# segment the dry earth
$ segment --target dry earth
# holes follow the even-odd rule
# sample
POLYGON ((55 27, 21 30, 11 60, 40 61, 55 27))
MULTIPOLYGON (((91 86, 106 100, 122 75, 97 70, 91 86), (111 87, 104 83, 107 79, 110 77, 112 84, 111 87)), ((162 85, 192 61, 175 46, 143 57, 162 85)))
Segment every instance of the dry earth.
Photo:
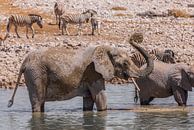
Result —
POLYGON ((64 3, 65 13, 79 12, 91 8, 97 10, 98 13, 102 20, 101 35, 90 36, 91 30, 89 25, 85 25, 83 31, 83 36, 76 36, 77 29, 76 26, 69 26, 71 36, 62 36, 55 22, 55 18, 53 12, 53 8, 55 0, 13 0, 0 0, 0 19, 1 35, 4 35, 6 31, 5 26, 6 26, 7 18, 10 14, 21 14, 36 13, 41 15, 44 19, 44 25, 43 29, 39 29, 37 25, 34 25, 36 31, 35 38, 26 39, 25 34, 25 29, 19 28, 19 33, 23 38, 17 39, 12 27, 11 36, 4 43, 0 45, 0 69, 1 67, 0 76, 0 87, 10 88, 14 87, 21 62, 24 58, 26 53, 35 49, 39 49, 54 46, 60 46, 75 47, 93 45, 102 45, 106 44, 122 48, 127 49, 130 54, 133 50, 132 48, 127 42, 128 36, 135 31, 139 30, 144 33, 144 41, 141 45, 147 49, 151 49, 155 48, 164 49, 166 48, 171 49, 175 52, 177 62, 183 62, 189 64, 193 64, 194 58, 194 18, 190 18, 180 17, 176 18, 172 16, 168 17, 142 18, 135 14, 147 11, 154 11, 158 13, 167 12, 168 9, 177 9, 185 11, 189 14, 194 14, 194 8, 188 6, 188 4, 194 4, 192 0, 186 0, 182 1, 176 0, 160 0, 156 1, 150 0, 124 0, 126 1, 112 0, 99 1, 93 0, 60 0, 64 3))

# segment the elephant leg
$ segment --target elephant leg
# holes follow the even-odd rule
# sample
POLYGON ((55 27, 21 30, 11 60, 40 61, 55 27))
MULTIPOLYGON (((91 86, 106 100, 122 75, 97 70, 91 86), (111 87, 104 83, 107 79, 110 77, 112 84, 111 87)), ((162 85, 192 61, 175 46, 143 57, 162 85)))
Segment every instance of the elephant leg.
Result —
POLYGON ((44 89, 42 85, 41 86, 39 81, 35 81, 37 82, 34 84, 27 85, 29 91, 29 95, 32 108, 32 112, 44 112, 44 108, 45 100, 44 101, 45 94, 45 90, 42 89, 44 89))
MULTIPOLYGON (((27 72, 27 74, 25 71, 24 75, 27 87, 28 88, 29 96, 32 108, 32 112, 44 112, 45 97, 46 93, 46 86, 41 78, 39 77, 34 78, 35 76, 35 74, 27 72)), ((42 76, 43 78, 43 75, 42 76)))
POLYGON ((140 98, 140 104, 143 105, 149 105, 150 103, 154 98, 155 97, 151 97, 147 98, 146 99, 144 98, 140 98))
POLYGON ((83 111, 92 111, 93 109, 94 104, 94 100, 93 100, 92 96, 86 96, 84 97, 83 98, 83 111))
POLYGON ((179 106, 186 106, 186 104, 188 96, 188 91, 185 90, 180 87, 175 87, 173 90, 173 94, 175 99, 179 106))
POLYGON ((95 96, 94 100, 98 111, 102 111, 107 109, 107 104, 106 95, 104 90, 102 90, 95 96))
POLYGON ((92 97, 96 105, 97 111, 102 111, 107 109, 107 101, 105 91, 105 84, 104 79, 98 79, 97 81, 93 82, 94 83, 90 86, 92 87, 89 87, 90 92, 92 95, 92 97))

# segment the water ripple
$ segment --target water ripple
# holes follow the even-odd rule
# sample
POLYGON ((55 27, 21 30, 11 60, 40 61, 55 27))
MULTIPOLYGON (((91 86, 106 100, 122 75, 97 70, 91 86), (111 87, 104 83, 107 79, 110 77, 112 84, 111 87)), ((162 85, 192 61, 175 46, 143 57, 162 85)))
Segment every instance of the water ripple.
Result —
MULTIPOLYGON (((69 130, 73 130, 77 129, 82 130, 126 130, 130 129, 137 130, 143 130, 160 129, 164 130, 168 129, 173 130, 190 130, 194 129, 194 114, 193 112, 194 108, 190 111, 183 111, 184 108, 178 107, 173 97, 161 99, 155 99, 152 103, 153 105, 146 107, 141 107, 133 102, 134 92, 133 88, 129 85, 125 86, 118 86, 108 85, 107 90, 108 104, 108 108, 113 109, 103 112, 82 112, 82 97, 77 97, 67 101, 57 102, 47 102, 45 106, 46 112, 43 114, 32 114, 27 89, 25 88, 19 88, 17 92, 14 104, 11 108, 7 109, 7 103, 12 93, 12 90, 0 90, 0 105, 1 103, 0 112, 1 117, 0 120, 0 129, 5 130, 69 130), (135 112, 129 110, 131 109, 142 109, 149 110, 155 109, 163 110, 168 109, 180 109, 180 111, 171 111, 139 112, 135 112)), ((194 98, 194 94, 190 91, 188 103, 189 107, 186 108, 192 108, 194 104, 192 100, 194 98)))

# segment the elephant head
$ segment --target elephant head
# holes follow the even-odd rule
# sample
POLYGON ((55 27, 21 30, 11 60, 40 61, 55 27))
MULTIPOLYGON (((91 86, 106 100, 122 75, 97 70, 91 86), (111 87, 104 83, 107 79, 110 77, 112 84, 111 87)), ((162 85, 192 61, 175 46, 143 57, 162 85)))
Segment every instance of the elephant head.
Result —
POLYGON ((116 76, 120 78, 126 79, 130 78, 134 78, 143 77, 149 74, 150 74, 153 69, 153 61, 152 59, 146 51, 134 42, 138 42, 139 43, 143 41, 143 35, 140 33, 134 33, 130 38, 129 43, 135 48, 143 55, 146 60, 147 64, 147 66, 144 70, 140 70, 129 57, 127 53, 118 49, 119 48, 113 49, 112 48, 105 46, 100 46, 95 49, 93 57, 93 61, 95 65, 95 69, 98 73, 102 74, 105 79, 110 79, 114 77, 112 76, 116 76))

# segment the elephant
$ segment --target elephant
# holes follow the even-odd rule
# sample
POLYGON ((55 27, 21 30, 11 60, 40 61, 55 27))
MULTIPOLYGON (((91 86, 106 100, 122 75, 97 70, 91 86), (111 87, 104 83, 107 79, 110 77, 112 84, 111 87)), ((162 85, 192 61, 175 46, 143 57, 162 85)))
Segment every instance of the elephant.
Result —
MULTIPOLYGON (((148 51, 151 56, 153 59, 154 60, 161 61, 165 63, 174 63, 172 64, 176 63, 175 59, 175 55, 173 50, 169 49, 161 50, 157 49, 153 49, 150 51, 148 51)), ((135 65, 139 67, 139 68, 143 66, 145 63, 146 65, 146 62, 143 56, 138 52, 134 53, 131 57, 131 58, 135 65)), ((135 87, 134 102, 137 103, 139 97, 138 96, 138 91, 139 91, 138 87, 139 86, 135 87)), ((133 82, 135 82, 134 80, 133 82)))
POLYGON ((129 43, 140 52, 144 56, 146 60, 148 65, 145 69, 141 70, 135 66, 129 57, 127 51, 114 47, 103 45, 97 46, 81 47, 77 49, 62 47, 55 47, 49 48, 42 50, 36 50, 29 53, 24 60, 21 66, 16 85, 11 100, 9 100, 8 107, 11 107, 13 103, 15 94, 22 74, 24 74, 25 81, 28 91, 32 109, 32 112, 44 112, 44 106, 45 102, 50 101, 58 101, 67 100, 72 98, 76 96, 83 96, 83 111, 93 111, 94 102, 98 111, 102 111, 107 109, 107 104, 105 92, 105 80, 109 80, 115 76, 123 79, 143 77, 151 73, 153 69, 153 61, 145 50, 139 46, 136 42, 140 42, 144 41, 141 38, 143 37, 141 33, 134 33, 130 38, 129 43))
MULTIPOLYGON (((154 68, 150 75, 136 79, 135 80, 137 84, 137 85, 140 89, 139 93, 140 103, 142 105, 149 105, 150 102, 155 98, 165 98, 173 95, 175 100, 178 104, 180 106, 186 106, 188 95, 188 91, 192 91, 192 87, 194 84, 194 67, 183 63, 168 64, 160 61, 154 61, 154 68)), ((145 67, 144 65, 142 68, 145 67)))

